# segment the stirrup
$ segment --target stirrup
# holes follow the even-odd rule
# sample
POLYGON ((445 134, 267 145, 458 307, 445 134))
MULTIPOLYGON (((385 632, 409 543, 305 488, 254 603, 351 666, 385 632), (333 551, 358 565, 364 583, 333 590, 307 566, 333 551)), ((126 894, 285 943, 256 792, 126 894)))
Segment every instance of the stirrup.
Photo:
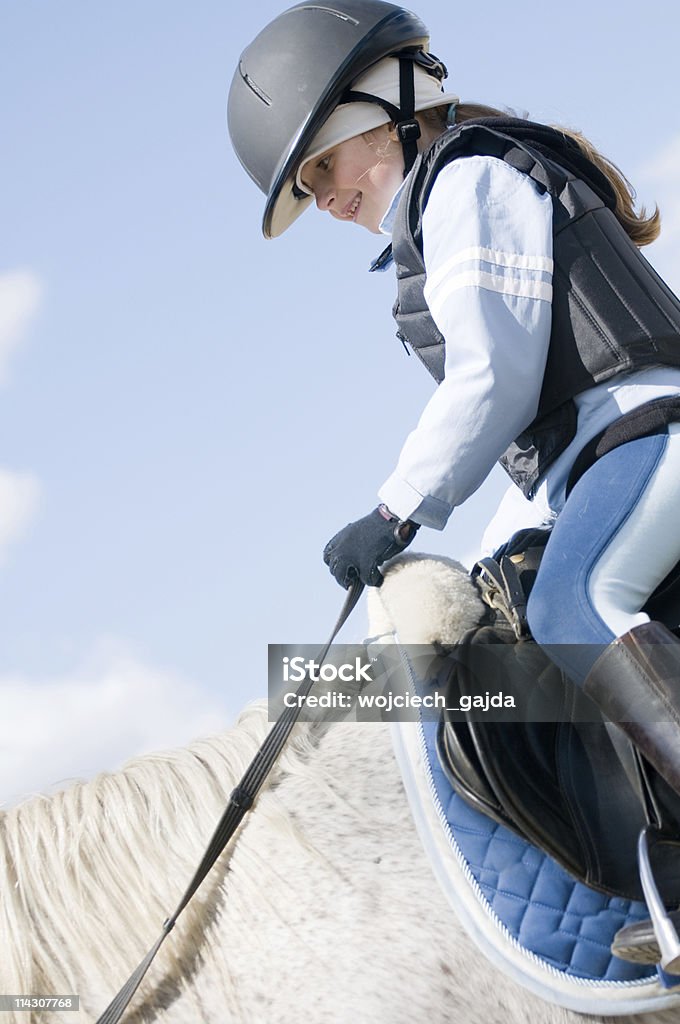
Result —
POLYGON ((648 825, 640 833, 637 849, 639 873, 645 900, 650 913, 651 922, 660 952, 659 962, 661 967, 667 974, 680 975, 680 938, 673 922, 667 912, 655 881, 651 865, 650 854, 651 847, 663 838, 663 831, 655 825, 648 825))

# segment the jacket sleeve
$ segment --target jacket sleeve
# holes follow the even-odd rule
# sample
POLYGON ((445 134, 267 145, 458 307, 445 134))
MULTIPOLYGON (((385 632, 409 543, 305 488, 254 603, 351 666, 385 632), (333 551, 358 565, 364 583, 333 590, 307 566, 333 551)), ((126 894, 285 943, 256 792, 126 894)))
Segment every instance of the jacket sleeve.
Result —
POLYGON ((527 176, 494 157, 471 156, 454 161, 439 172, 423 217, 423 247, 426 271, 425 297, 434 320, 445 339, 445 375, 404 445, 394 472, 380 489, 379 497, 397 515, 442 530, 454 507, 463 503, 481 484, 509 444, 536 416, 550 338, 552 286, 552 202, 527 176))

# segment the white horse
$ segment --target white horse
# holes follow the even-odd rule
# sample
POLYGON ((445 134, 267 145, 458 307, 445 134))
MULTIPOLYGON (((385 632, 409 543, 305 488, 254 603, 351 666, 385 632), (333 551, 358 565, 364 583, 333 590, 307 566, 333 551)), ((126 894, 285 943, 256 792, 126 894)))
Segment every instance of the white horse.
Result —
MULTIPOLYGON (((124 1018, 126 1023, 193 1024, 298 1024, 302 1020, 318 1024, 526 1024, 591 1024, 604 1018, 580 1015, 543 1002, 508 980, 485 962, 448 907, 426 862, 408 808, 385 723, 344 723, 297 726, 272 776, 237 835, 172 931, 124 1018)), ((264 704, 247 707, 232 730, 184 749, 140 757, 115 774, 104 774, 48 798, 35 798, 0 815, 0 993, 80 994, 80 1012, 3 1013, 8 1024, 30 1021, 69 1024, 94 1021, 155 939, 190 878, 232 789, 269 729, 264 704)), ((625 1018, 632 1024, 677 1024, 678 1010, 625 1018)))

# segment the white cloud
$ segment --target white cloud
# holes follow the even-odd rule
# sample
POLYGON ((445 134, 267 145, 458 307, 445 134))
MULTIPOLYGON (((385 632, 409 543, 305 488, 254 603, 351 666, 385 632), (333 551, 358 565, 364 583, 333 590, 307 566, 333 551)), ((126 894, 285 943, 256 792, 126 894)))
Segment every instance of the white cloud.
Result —
POLYGON ((7 546, 20 538, 32 521, 37 507, 40 494, 40 486, 38 481, 32 474, 15 472, 0 468, 0 565, 3 562, 7 546))
POLYGON ((641 194, 645 196, 647 206, 653 208, 656 202, 661 212, 661 234, 659 240, 643 250, 659 271, 676 291, 680 290, 680 269, 677 258, 677 247, 680 240, 680 195, 677 184, 680 174, 680 134, 672 139, 646 163, 640 167, 634 180, 641 194))
POLYGON ((39 309, 43 289, 40 281, 36 274, 27 270, 16 270, 0 274, 0 384, 4 383, 9 358, 21 341, 30 322, 39 309))
POLYGON ((127 759, 145 752, 187 744, 193 739, 220 731, 229 724, 225 710, 212 695, 172 673, 146 665, 127 653, 110 651, 103 656, 107 663, 87 668, 70 677, 36 681, 7 676, 0 678, 0 806, 7 806, 33 793, 53 790, 72 780, 92 777, 97 771, 116 769, 127 759))

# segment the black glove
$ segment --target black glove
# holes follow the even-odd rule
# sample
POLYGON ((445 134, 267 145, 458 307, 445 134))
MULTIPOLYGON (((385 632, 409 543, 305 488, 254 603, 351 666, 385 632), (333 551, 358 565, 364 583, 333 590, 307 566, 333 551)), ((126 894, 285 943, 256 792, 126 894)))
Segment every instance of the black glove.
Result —
POLYGON ((322 558, 341 587, 349 588, 356 579, 369 586, 381 586, 384 577, 378 567, 384 562, 399 553, 411 543, 420 525, 410 520, 401 521, 390 512, 385 505, 381 505, 368 515, 347 525, 334 536, 325 547, 322 558))

